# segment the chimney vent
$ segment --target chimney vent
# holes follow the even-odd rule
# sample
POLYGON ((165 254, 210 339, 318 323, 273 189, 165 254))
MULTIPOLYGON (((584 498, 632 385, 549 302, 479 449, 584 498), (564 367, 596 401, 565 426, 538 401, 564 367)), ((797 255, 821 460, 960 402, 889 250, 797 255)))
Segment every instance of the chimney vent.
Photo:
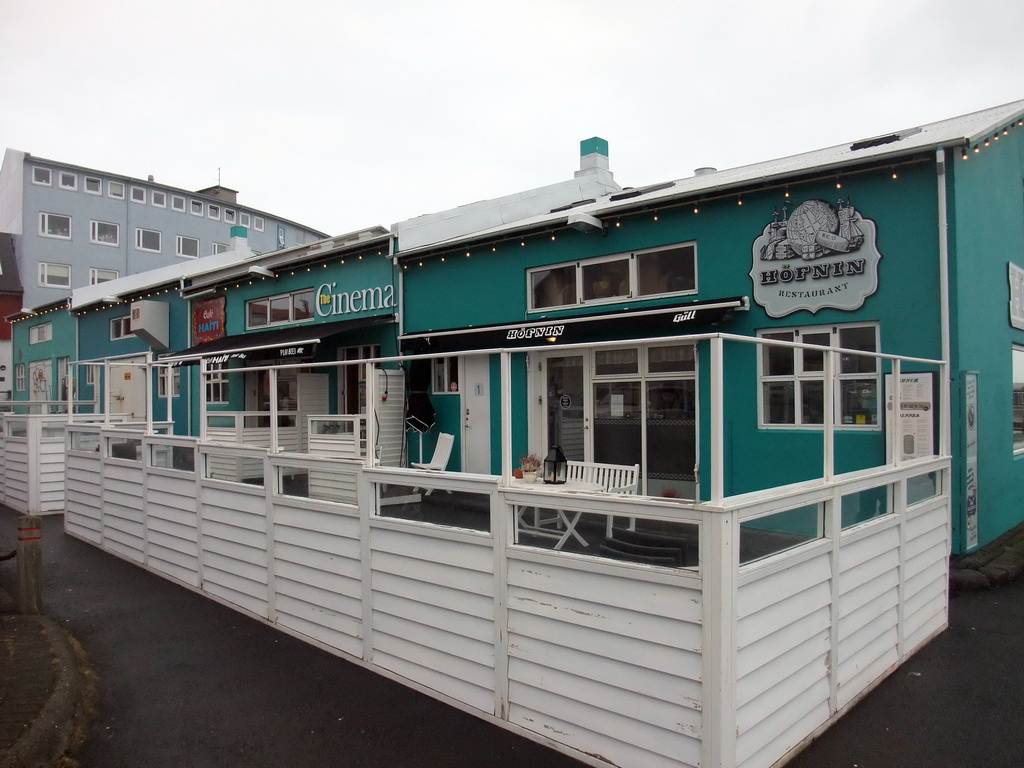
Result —
POLYGON ((712 174, 717 172, 717 168, 708 166, 706 167, 701 167, 694 170, 694 176, 702 176, 712 174))

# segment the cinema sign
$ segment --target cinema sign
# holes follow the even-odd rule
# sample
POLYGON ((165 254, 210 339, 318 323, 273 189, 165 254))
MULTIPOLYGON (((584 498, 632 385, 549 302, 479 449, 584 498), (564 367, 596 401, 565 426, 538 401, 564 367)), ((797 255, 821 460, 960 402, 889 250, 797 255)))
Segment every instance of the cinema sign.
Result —
POLYGON ((321 317, 328 317, 391 308, 395 307, 394 287, 390 285, 347 291, 338 291, 336 281, 320 285, 317 289, 315 298, 316 314, 321 317))

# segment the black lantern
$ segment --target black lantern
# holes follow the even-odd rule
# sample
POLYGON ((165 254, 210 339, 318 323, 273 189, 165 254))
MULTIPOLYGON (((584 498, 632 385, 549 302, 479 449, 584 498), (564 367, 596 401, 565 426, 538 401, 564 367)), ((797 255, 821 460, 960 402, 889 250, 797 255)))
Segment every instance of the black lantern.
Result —
POLYGON ((559 446, 553 446, 544 461, 543 472, 543 482, 549 484, 565 484, 567 476, 567 459, 559 446))

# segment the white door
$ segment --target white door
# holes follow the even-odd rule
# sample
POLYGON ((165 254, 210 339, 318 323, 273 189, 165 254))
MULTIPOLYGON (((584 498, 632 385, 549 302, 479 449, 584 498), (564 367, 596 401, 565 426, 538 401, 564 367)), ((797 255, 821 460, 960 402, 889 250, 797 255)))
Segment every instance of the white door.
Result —
POLYGON ((490 370, 489 357, 485 355, 473 355, 462 358, 462 368, 460 379, 462 383, 461 402, 463 413, 462 458, 462 470, 470 473, 491 474, 490 417, 490 370))
POLYGON ((118 360, 110 363, 110 412, 116 414, 124 414, 134 420, 146 419, 146 378, 145 358, 140 358, 118 360))

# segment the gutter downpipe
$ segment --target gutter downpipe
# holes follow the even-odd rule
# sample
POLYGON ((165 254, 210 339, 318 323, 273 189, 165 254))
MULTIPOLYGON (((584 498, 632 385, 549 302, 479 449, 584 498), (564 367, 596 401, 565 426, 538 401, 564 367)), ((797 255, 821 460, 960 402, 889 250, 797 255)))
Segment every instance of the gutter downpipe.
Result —
POLYGON ((951 377, 950 300, 948 230, 948 207, 946 183, 946 171, 945 150, 940 146, 936 151, 939 257, 941 358, 946 368, 943 385, 940 389, 940 406, 944 415, 940 428, 940 446, 944 456, 951 456, 951 377))

